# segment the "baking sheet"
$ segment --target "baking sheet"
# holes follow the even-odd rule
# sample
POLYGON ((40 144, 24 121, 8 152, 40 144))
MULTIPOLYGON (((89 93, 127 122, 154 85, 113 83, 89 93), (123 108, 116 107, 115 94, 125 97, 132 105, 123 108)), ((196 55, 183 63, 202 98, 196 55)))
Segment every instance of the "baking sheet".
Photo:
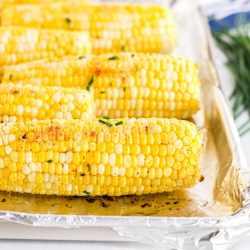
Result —
POLYGON ((233 163, 234 152, 231 149, 225 133, 225 124, 223 124, 213 93, 213 87, 217 85, 217 80, 211 64, 207 42, 205 26, 198 11, 191 10, 187 0, 178 2, 175 8, 175 12, 178 26, 179 41, 179 47, 175 52, 175 54, 189 57, 197 62, 200 66, 200 75, 202 84, 203 106, 203 110, 194 118, 196 122, 204 131, 206 139, 206 144, 202 163, 203 175, 205 179, 195 187, 191 189, 169 193, 139 196, 84 198, 86 197, 73 197, 69 198, 65 197, 47 196, 34 196, 22 194, 0 192, 0 210, 5 211, 46 214, 71 215, 110 215, 114 216, 123 215, 146 215, 171 217, 174 216, 182 216, 189 217, 196 216, 200 217, 211 216, 223 216, 231 214, 241 208, 243 198, 240 189, 240 182, 239 174, 233 163))

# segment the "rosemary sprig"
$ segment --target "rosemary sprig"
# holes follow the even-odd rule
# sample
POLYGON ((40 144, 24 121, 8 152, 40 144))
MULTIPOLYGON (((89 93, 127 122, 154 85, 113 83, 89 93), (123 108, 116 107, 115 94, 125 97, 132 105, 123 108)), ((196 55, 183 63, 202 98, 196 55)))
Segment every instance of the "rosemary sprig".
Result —
MULTIPOLYGON (((250 62, 250 35, 246 32, 233 32, 227 29, 223 31, 217 32, 212 32, 219 46, 225 54, 228 60, 227 65, 233 74, 235 81, 235 87, 230 97, 233 102, 233 114, 235 119, 238 119, 242 113, 246 111, 250 112, 250 72, 249 68, 250 62)), ((239 128, 240 137, 250 131, 250 118, 239 128)))

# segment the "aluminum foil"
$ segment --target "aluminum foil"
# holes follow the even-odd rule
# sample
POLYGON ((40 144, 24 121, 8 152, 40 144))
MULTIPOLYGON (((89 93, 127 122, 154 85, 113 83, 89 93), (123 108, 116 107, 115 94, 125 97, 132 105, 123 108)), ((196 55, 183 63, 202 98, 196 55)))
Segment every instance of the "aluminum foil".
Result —
POLYGON ((89 198, 75 197, 35 196, 0 192, 0 219, 32 226, 69 228, 90 227, 102 227, 111 228, 124 237, 163 246, 167 249, 182 249, 189 246, 193 249, 225 249, 239 239, 250 230, 250 171, 247 167, 239 143, 239 138, 223 97, 220 91, 217 76, 210 54, 210 37, 206 23, 198 10, 192 6, 188 0, 180 0, 175 4, 174 9, 176 16, 179 38, 179 47, 174 54, 190 57, 200 65, 200 75, 202 82, 203 107, 201 112, 194 117, 195 122, 203 129, 206 136, 206 145, 202 162, 204 181, 191 189, 170 193, 140 196, 108 197, 89 198))

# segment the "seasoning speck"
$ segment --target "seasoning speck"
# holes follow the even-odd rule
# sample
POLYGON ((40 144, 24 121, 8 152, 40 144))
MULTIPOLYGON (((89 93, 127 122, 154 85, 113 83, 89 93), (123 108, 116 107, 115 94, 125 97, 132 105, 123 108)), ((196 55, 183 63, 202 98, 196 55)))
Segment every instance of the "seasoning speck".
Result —
POLYGON ((108 205, 102 201, 101 202, 101 206, 105 208, 109 207, 109 205, 108 205))
POLYGON ((203 180, 205 179, 203 175, 202 174, 199 180, 199 182, 205 181, 203 180))
POLYGON ((78 59, 80 60, 86 58, 85 56, 79 56, 78 59))
POLYGON ((140 206, 143 208, 147 207, 151 207, 151 204, 147 203, 143 204, 140 206))
POLYGON ((90 164, 87 164, 88 171, 90 172, 91 171, 91 167, 90 164))
POLYGON ((89 203, 94 203, 96 200, 97 199, 91 198, 86 198, 86 201, 89 203))
POLYGON ((50 160, 47 161, 47 163, 52 163, 54 161, 50 159, 50 160))
POLYGON ((113 202, 114 200, 115 199, 109 196, 105 195, 101 197, 103 198, 102 199, 113 202))
POLYGON ((5 198, 0 201, 2 202, 6 202, 6 199, 5 198))
POLYGON ((27 139, 27 138, 26 134, 23 134, 22 137, 22 139, 27 139))
POLYGON ((11 81, 13 77, 12 73, 9 77, 10 82, 11 81))
POLYGON ((65 21, 69 24, 73 23, 71 22, 73 21, 69 18, 65 18, 65 21))

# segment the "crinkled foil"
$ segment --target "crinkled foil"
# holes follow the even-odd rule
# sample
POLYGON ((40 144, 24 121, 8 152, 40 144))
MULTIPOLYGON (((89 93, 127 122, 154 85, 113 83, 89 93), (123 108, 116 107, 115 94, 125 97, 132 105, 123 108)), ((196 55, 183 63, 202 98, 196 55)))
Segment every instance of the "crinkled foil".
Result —
POLYGON ((188 245, 195 249, 225 249, 250 231, 250 172, 247 168, 239 143, 239 138, 223 97, 218 87, 218 82, 210 54, 210 37, 206 23, 198 10, 194 8, 188 0, 179 0, 174 7, 178 27, 179 47, 174 54, 187 56, 196 61, 200 66, 200 72, 202 83, 203 107, 201 112, 194 118, 197 124, 203 129, 207 139, 202 164, 204 180, 192 189, 170 193, 140 196, 110 197, 86 198, 24 195, 13 193, 0 192, 0 219, 32 226, 69 228, 90 227, 97 227, 112 228, 120 235, 131 239, 161 245, 168 249, 182 249, 188 245))

